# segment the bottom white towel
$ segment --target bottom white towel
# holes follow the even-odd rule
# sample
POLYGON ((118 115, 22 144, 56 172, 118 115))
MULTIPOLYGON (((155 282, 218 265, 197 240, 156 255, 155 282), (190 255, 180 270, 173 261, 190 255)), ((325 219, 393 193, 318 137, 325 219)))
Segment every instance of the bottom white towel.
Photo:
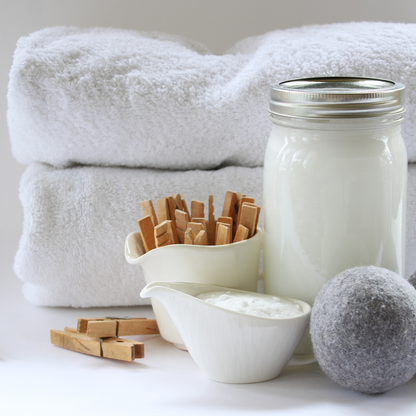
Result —
MULTIPOLYGON (((262 190, 263 168, 230 167, 218 170, 173 172, 144 169, 84 167, 77 167, 59 170, 41 164, 35 164, 28 167, 21 180, 20 196, 24 210, 24 226, 19 249, 15 258, 15 272, 24 283, 24 295, 32 303, 45 306, 62 306, 85 307, 135 305, 147 304, 148 300, 141 299, 139 294, 145 283, 141 267, 128 264, 124 257, 124 244, 126 236, 137 229, 137 221, 141 216, 140 201, 150 199, 155 200, 179 192, 189 205, 192 199, 200 200, 207 205, 208 195, 214 195, 215 217, 221 215, 224 196, 227 190, 242 192, 255 198, 257 203, 262 206, 262 190)), ((409 165, 406 267, 406 278, 416 269, 416 165, 409 165)))
POLYGON ((58 170, 45 165, 35 164, 28 167, 22 178, 20 190, 20 197, 24 210, 24 226, 19 249, 15 258, 15 272, 24 283, 23 289, 25 297, 32 303, 47 306, 95 307, 148 304, 148 300, 141 299, 139 294, 145 283, 141 266, 128 264, 124 257, 124 243, 128 233, 138 230, 137 221, 142 216, 140 201, 151 199, 155 204, 157 199, 179 192, 189 207, 192 199, 200 200, 208 206, 208 195, 214 195, 215 217, 221 215, 226 190, 242 192, 255 198, 257 204, 262 205, 262 168, 231 167, 210 171, 162 171, 145 169, 81 167, 58 170))

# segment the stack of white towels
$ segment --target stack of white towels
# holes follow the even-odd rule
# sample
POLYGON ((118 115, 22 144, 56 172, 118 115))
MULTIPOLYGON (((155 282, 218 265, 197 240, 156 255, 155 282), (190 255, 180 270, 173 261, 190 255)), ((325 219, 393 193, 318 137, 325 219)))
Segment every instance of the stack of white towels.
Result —
MULTIPOLYGON (((23 233, 15 261, 15 272, 24 282, 24 294, 29 301, 38 305, 86 307, 144 304, 139 294, 145 283, 140 267, 127 264, 124 258, 124 241, 128 233, 137 230, 137 221, 141 216, 140 201, 180 193, 189 203, 192 198, 206 202, 210 194, 214 195, 215 215, 220 215, 225 191, 230 190, 246 193, 262 205, 263 156, 271 126, 268 114, 269 86, 281 80, 302 77, 341 75, 374 77, 391 79, 405 84, 407 113, 403 128, 410 163, 416 162, 416 25, 365 22, 305 27, 273 32, 243 40, 223 55, 214 55, 202 44, 182 38, 163 34, 99 28, 89 29, 58 27, 41 30, 19 40, 10 74, 8 101, 8 121, 13 153, 17 161, 29 165, 21 181, 20 196, 24 209, 23 233)), ((416 165, 409 164, 407 248, 406 275, 416 270, 416 165)))

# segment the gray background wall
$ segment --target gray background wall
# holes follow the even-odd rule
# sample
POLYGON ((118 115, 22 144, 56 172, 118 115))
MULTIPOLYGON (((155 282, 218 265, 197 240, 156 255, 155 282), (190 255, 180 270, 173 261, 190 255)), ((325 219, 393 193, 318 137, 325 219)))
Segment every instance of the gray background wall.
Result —
POLYGON ((23 215, 18 196, 18 189, 20 177, 25 168, 14 160, 11 154, 6 118, 8 73, 12 63, 13 54, 18 38, 45 27, 60 25, 71 25, 84 27, 95 26, 109 26, 147 31, 153 30, 182 35, 203 42, 216 54, 222 54, 237 41, 249 36, 259 35, 272 30, 289 28, 309 24, 318 24, 355 21, 387 21, 409 23, 416 23, 416 0, 321 0, 317 1, 305 0, 96 0, 1 0, 0 25, 0 193, 0 238, 8 244, 17 246, 21 231, 23 215))

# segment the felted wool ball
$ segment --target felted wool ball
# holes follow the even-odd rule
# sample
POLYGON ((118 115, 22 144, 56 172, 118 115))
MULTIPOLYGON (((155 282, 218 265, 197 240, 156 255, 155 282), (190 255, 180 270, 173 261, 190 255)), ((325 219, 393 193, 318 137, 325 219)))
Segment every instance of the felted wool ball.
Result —
POLYGON ((414 272, 409 278, 408 280, 411 285, 416 289, 416 272, 414 272))
POLYGON ((373 394, 385 392, 411 379, 416 374, 416 291, 407 280, 392 271, 374 266, 366 266, 349 269, 337 275, 324 286, 318 295, 312 310, 310 328, 314 353, 319 364, 325 374, 331 379, 342 386, 353 390, 369 394, 373 394))

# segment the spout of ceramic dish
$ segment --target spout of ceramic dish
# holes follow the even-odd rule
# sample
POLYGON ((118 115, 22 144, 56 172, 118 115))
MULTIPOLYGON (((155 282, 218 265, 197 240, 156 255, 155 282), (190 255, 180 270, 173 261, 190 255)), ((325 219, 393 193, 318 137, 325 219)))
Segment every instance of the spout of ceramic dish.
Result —
POLYGON ((208 285, 202 285, 190 283, 183 283, 173 282, 175 283, 157 281, 148 284, 141 292, 140 295, 143 298, 155 298, 171 313, 175 314, 178 305, 181 304, 194 301, 195 300, 186 295, 195 296, 196 292, 198 294, 202 291, 197 289, 203 286, 210 286, 208 285))
POLYGON ((159 281, 150 283, 141 291, 140 296, 143 298, 151 298, 155 299, 162 304, 175 324, 180 334, 182 329, 180 327, 182 323, 180 319, 177 319, 178 314, 180 314, 180 309, 188 306, 188 303, 194 301, 182 291, 180 289, 180 284, 177 283, 173 284, 166 282, 161 282, 159 281), (176 287, 178 287, 178 291, 176 287))
POLYGON ((154 282, 145 286, 139 295, 143 298, 155 298, 161 302, 163 304, 167 303, 166 302, 166 297, 169 293, 173 293, 177 292, 176 290, 172 289, 166 284, 163 282, 154 282))
POLYGON ((145 254, 145 250, 143 244, 140 232, 133 232, 128 235, 125 242, 125 257, 128 263, 132 264, 136 264, 141 263, 142 259, 141 257, 145 254))
MULTIPOLYGON (((200 294, 208 291, 213 291, 221 289, 219 286, 194 283, 184 282, 169 282, 157 281, 147 284, 139 295, 143 298, 151 298, 155 299, 162 304, 172 319, 179 332, 187 332, 191 324, 192 320, 188 318, 189 312, 189 308, 193 308, 194 314, 198 314, 201 319, 209 319, 209 312, 206 311, 213 307, 195 297, 200 294)), ((222 308, 215 306, 219 313, 228 314, 229 312, 222 308)))

